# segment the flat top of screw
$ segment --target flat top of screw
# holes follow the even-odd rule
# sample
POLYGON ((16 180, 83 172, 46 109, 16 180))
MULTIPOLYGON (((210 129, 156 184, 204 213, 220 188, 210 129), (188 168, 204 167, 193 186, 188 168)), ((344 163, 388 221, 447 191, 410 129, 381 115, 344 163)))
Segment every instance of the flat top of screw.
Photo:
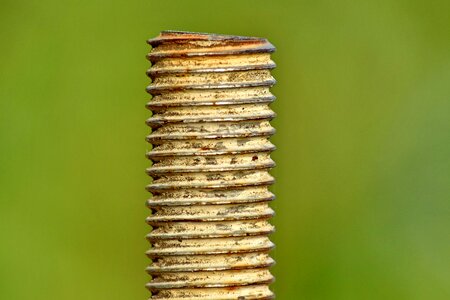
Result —
POLYGON ((252 42, 250 41, 259 42, 268 42, 266 38, 255 37, 241 36, 233 35, 217 34, 211 33, 191 32, 187 31, 165 30, 160 33, 157 37, 147 40, 147 43, 153 46, 157 45, 165 41, 181 41, 185 40, 200 41, 221 41, 219 40, 228 41, 243 41, 252 42))

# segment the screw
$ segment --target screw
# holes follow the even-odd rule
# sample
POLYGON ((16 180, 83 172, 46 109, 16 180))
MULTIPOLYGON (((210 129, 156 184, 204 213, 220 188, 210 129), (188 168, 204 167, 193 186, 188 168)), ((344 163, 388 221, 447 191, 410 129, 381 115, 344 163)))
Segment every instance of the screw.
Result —
POLYGON ((152 299, 171 300, 265 300, 275 298, 268 286, 274 280, 268 269, 274 262, 268 253, 274 246, 267 236, 274 230, 269 221, 274 212, 267 203, 275 198, 268 188, 275 179, 267 172, 275 165, 269 155, 275 148, 268 139, 275 131, 268 122, 276 115, 268 106, 275 98, 268 89, 276 83, 269 71, 276 66, 269 56, 276 49, 265 39, 259 38, 173 31, 164 31, 157 37, 147 41, 153 48, 147 56, 153 66, 146 72, 153 82, 146 89, 153 99, 145 106, 154 113, 146 122, 153 130, 147 139, 154 147, 147 155, 154 163, 147 171, 154 181, 146 188, 154 196, 146 202, 152 213, 147 219, 153 230, 146 236, 152 245, 146 254, 153 260, 147 271, 153 278, 146 286, 152 293, 152 299))

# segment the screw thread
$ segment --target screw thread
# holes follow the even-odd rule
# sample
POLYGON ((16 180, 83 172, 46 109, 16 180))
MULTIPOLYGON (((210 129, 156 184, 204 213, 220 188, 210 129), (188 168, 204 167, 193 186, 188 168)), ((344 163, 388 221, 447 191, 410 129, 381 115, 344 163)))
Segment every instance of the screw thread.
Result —
POLYGON ((275 82, 269 71, 276 66, 269 56, 275 49, 266 39, 197 33, 166 31, 148 42, 153 48, 147 56, 153 66, 146 72, 153 82, 146 89, 153 96, 147 107, 154 113, 146 123, 153 129, 147 139, 154 147, 147 155, 154 163, 146 172, 154 179, 147 188, 154 196, 146 202, 152 213, 147 219, 153 230, 146 236, 152 246, 146 253, 153 261, 146 271, 153 277, 147 287, 152 293, 152 299, 171 300, 261 300, 275 298, 268 285, 274 280, 268 269, 274 262, 268 253, 274 246, 267 236, 275 229, 268 221, 274 213, 268 204, 275 197, 267 188, 275 181, 268 171, 275 165, 269 155, 275 148, 268 139, 275 131, 268 122, 276 115, 268 106, 276 98, 268 91, 275 82))

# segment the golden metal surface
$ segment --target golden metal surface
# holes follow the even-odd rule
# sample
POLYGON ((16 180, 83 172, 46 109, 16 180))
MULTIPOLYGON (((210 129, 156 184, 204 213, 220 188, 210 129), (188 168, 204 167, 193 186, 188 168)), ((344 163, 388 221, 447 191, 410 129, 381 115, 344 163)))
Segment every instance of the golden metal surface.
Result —
POLYGON ((269 155, 275 148, 268 139, 275 132, 269 122, 276 114, 268 107, 275 98, 268 89, 276 82, 269 71, 276 66, 269 56, 275 49, 266 39, 197 33, 166 31, 147 42, 153 47, 147 58, 153 63, 147 74, 153 80, 146 90, 153 96, 147 106, 154 114, 145 122, 153 129, 147 139, 154 147, 147 155, 154 163, 147 171, 154 181, 146 187, 154 196, 146 202, 152 213, 146 220, 153 230, 146 236, 152 246, 146 253, 153 260, 147 271, 153 278, 146 286, 152 293, 151 299, 170 300, 266 300, 275 298, 268 285, 274 280, 268 269, 274 262, 267 253, 274 247, 268 236, 274 229, 269 220, 274 213, 267 203, 275 198, 268 188, 274 180, 268 171, 275 165, 269 155))

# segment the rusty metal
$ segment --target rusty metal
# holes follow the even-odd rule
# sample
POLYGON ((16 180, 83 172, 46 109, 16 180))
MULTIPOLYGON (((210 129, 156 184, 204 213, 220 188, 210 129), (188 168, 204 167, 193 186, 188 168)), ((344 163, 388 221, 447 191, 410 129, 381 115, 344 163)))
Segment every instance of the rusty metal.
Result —
POLYGON ((172 300, 264 300, 275 298, 268 286, 274 280, 268 269, 274 263, 268 253, 274 246, 267 236, 275 229, 268 221, 274 213, 268 204, 275 197, 267 188, 275 181, 268 171, 275 165, 269 155, 275 148, 268 139, 275 132, 269 122, 275 115, 268 105, 276 98, 268 91, 275 82, 269 71, 276 66, 269 56, 275 49, 266 39, 258 38, 185 32, 165 31, 147 42, 153 47, 147 58, 153 63, 147 74, 153 80, 146 90, 153 96, 147 106, 154 114, 146 122, 153 129, 147 139, 154 147, 147 155, 154 163, 147 171, 154 181, 146 188, 154 195, 146 202, 152 213, 146 220, 153 227, 147 238, 152 245, 146 254, 153 260, 147 271, 153 278, 146 286, 152 293, 151 299, 172 300))

